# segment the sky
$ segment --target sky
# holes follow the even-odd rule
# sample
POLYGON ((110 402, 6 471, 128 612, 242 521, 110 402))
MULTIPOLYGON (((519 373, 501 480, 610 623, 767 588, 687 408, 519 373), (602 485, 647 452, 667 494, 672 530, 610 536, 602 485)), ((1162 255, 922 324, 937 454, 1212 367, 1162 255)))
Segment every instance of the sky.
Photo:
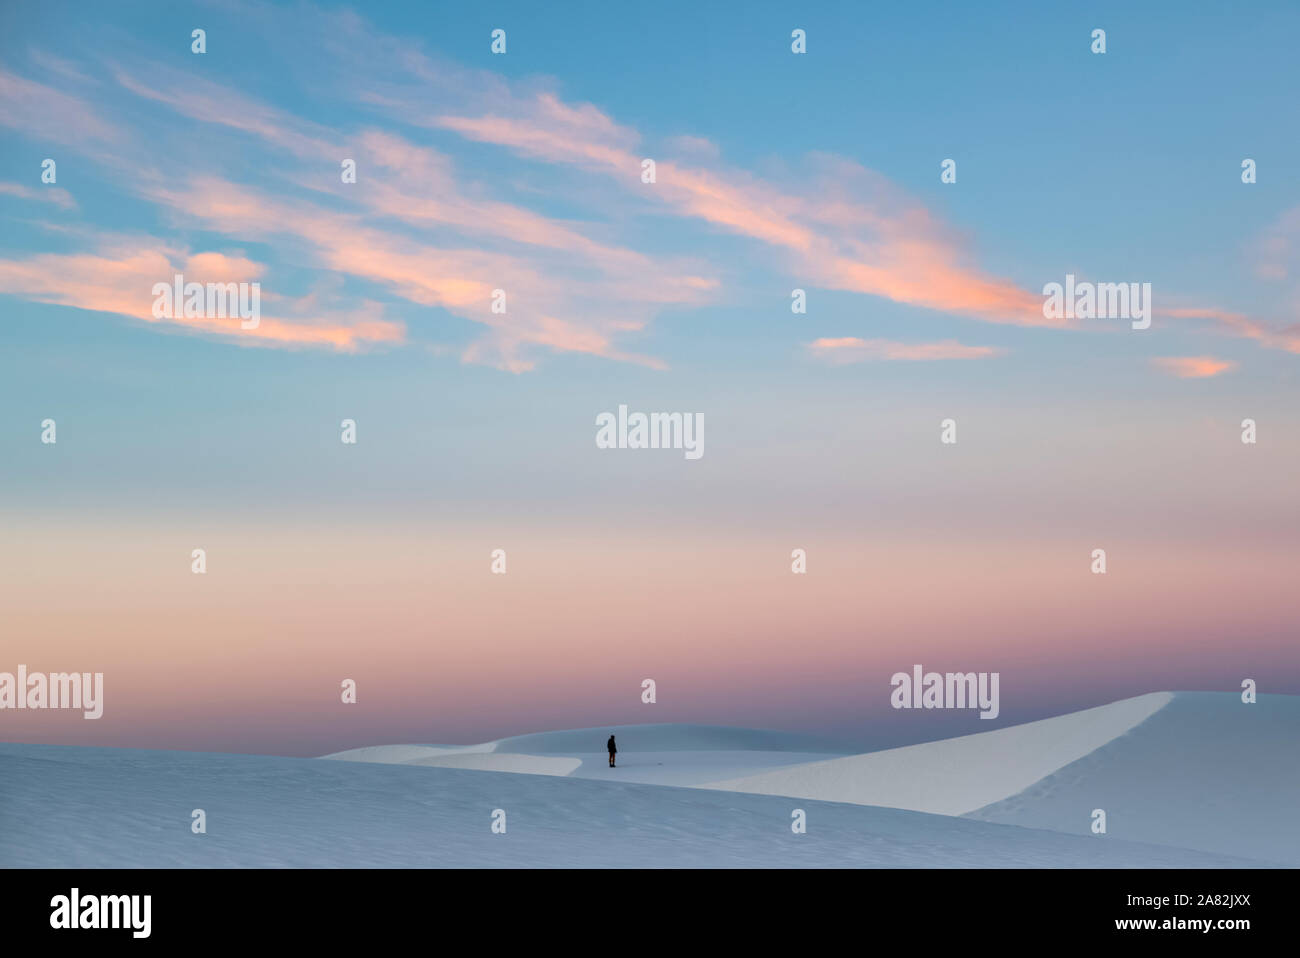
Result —
POLYGON ((366 744, 472 742, 550 728, 690 721, 817 732, 872 748, 985 730, 1161 689, 1299 691, 1295 477, 1300 473, 1300 135, 1292 119, 1300 84, 1291 47, 1300 16, 1293 4, 1067 4, 747 5, 113 3, 0 7, 0 670, 104 672, 105 714, 0 711, 0 740, 313 755, 366 744), (1001 715, 891 709, 891 674, 925 669, 1001 673, 1001 715), (702 415, 705 452, 597 448, 596 417, 618 409, 702 415), (258 283, 261 320, 154 317, 152 287, 180 273, 189 281, 258 283), (1043 288, 1066 280, 1151 284, 1151 328, 1121 318, 1047 319, 1043 288), (357 682, 356 704, 341 702, 341 680, 357 682), (792 550, 806 550, 807 573, 792 573, 792 550))

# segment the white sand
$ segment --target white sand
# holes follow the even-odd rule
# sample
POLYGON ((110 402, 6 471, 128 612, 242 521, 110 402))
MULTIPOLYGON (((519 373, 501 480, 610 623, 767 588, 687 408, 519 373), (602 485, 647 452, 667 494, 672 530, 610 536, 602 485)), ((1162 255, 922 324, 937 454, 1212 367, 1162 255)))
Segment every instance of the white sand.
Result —
POLYGON ((823 761, 744 777, 721 780, 701 786, 716 789, 907 809, 945 815, 961 815, 1010 797, 1130 731, 1173 700, 1172 692, 1152 693, 1053 718, 950 739, 823 761))

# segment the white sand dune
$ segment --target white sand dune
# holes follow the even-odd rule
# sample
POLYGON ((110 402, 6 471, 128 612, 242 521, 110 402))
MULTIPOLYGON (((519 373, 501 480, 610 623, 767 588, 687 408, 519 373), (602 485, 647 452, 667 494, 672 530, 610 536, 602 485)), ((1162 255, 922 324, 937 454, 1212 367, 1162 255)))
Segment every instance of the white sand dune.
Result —
POLYGON ((587 778, 645 784, 692 785, 716 780, 721 775, 742 776, 785 766, 809 763, 846 753, 840 745, 819 737, 777 731, 684 724, 648 724, 565 730, 526 734, 467 746, 423 745, 372 746, 333 753, 322 758, 345 761, 427 766, 587 778), (621 749, 617 768, 609 768, 603 746, 609 734, 614 733, 621 749))
POLYGON ((550 776, 242 755, 0 744, 0 867, 595 867, 622 868, 709 867, 1252 867, 1260 863, 1244 858, 884 808, 799 801, 807 816, 807 834, 791 833, 792 801, 778 797, 550 776), (195 807, 206 810, 207 833, 192 834, 190 814, 195 807), (507 814, 507 832, 492 832, 495 809, 507 814))
POLYGON ((322 756, 322 758, 334 760, 396 764, 412 763, 424 759, 472 753, 493 752, 497 746, 495 742, 476 745, 458 746, 432 745, 404 745, 370 746, 342 751, 322 756))
POLYGON ((1158 692, 1123 700, 1111 704, 1025 724, 950 739, 821 761, 744 777, 719 780, 699 787, 905 809, 945 815, 961 815, 1015 795, 1056 771, 1098 749, 1134 728, 1173 701, 1173 693, 1158 692))
POLYGON ((952 739, 817 762, 702 784, 703 788, 907 809, 1056 831, 1107 840, 1124 839, 1234 855, 1300 867, 1300 829, 1294 821, 1300 804, 1300 696, 1262 694, 1254 704, 1243 703, 1237 693, 1178 692, 1149 694, 1058 717, 952 739), (1092 832, 1094 809, 1106 812, 1105 836, 1092 832))
POLYGON ((1262 695, 1250 706, 1231 693, 1154 693, 1055 718, 931 743, 858 755, 829 755, 804 736, 705 726, 633 726, 540 733, 467 746, 403 745, 355 749, 315 759, 0 744, 0 866, 104 866, 649 866, 807 866, 1248 867, 1300 864, 1300 832, 1293 820, 1300 803, 1300 696, 1262 695), (621 745, 619 769, 608 769, 600 747, 611 730, 621 745), (190 833, 188 812, 198 806, 208 811, 208 834, 190 833), (792 835, 789 816, 796 806, 808 812, 808 834, 792 835), (489 817, 497 807, 509 814, 509 835, 492 834, 489 817), (1094 807, 1108 812, 1106 835, 1089 832, 1094 807))
POLYGON ((470 769, 538 775, 567 776, 576 770, 582 763, 581 759, 561 756, 540 756, 493 752, 465 752, 461 753, 422 757, 399 764, 437 767, 470 769))
POLYGON ((1021 792, 970 813, 969 818, 1090 835, 1092 809, 1102 808, 1107 814, 1107 836, 1246 856, 1300 867, 1300 715, 1300 696, 1262 694, 1254 704, 1244 704, 1235 693, 1177 692, 1172 701, 1128 733, 1038 781, 1021 792))
POLYGON ((549 731, 508 737, 495 743, 501 751, 535 754, 558 754, 571 755, 596 752, 602 753, 607 736, 614 733, 622 750, 647 752, 694 751, 736 751, 842 753, 849 751, 840 743, 823 737, 791 732, 695 724, 655 723, 549 731))
POLYGON ((1091 812, 1098 807, 1107 811, 1107 836, 1300 865, 1300 830, 1292 822, 1300 800, 1300 696, 1261 695, 1257 704, 1245 705, 1235 693, 1159 692, 1030 723, 933 742, 861 754, 847 754, 837 745, 786 733, 692 725, 643 725, 533 733, 468 746, 402 745, 355 749, 328 757, 356 762, 450 768, 648 785, 692 786, 711 790, 900 809, 1093 836, 1091 812), (612 730, 620 743, 618 768, 609 769, 602 746, 612 730))

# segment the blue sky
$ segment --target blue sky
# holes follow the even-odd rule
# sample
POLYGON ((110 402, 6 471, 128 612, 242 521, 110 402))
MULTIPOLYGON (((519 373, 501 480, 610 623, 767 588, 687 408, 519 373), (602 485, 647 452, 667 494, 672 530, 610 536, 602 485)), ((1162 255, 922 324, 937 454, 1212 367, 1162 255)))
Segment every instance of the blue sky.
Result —
MULTIPOLYGON (((476 328, 444 310, 406 302, 363 278, 330 276, 275 238, 216 232, 135 194, 133 173, 7 127, 3 177, 14 184, 35 183, 35 159, 58 152, 60 181, 78 205, 51 220, 168 237, 196 251, 237 249, 274 267, 279 289, 304 294, 322 281, 380 301, 406 327, 407 345, 353 354, 251 350, 125 320, 7 297, 7 379, 26 414, 11 423, 16 432, 53 401, 92 422, 145 415, 161 430, 181 433, 197 413, 219 431, 270 405, 340 418, 348 408, 409 433, 431 408, 479 412, 526 449, 540 417, 565 419, 620 401, 706 405, 722 420, 736 396, 746 400, 733 417, 759 435, 782 414, 765 396, 834 409, 868 395, 894 396, 907 408, 941 408, 945 398, 992 407, 1049 403, 1215 409, 1224 389, 1260 404, 1284 405, 1295 383, 1294 357, 1193 321, 1161 321, 1146 340, 1105 329, 1060 331, 1005 325, 818 284, 746 236, 658 211, 587 175, 378 113, 360 95, 389 81, 381 63, 350 64, 316 52, 318 35, 369 53, 390 42, 460 71, 485 70, 525 89, 553 89, 570 104, 588 103, 640 133, 642 154, 673 153, 679 136, 707 140, 713 162, 801 190, 809 154, 832 154, 876 172, 945 224, 980 268, 1030 291, 1071 271, 1104 279, 1150 281, 1158 301, 1233 310, 1279 325, 1294 321, 1294 287, 1257 277, 1258 243, 1298 198, 1287 160, 1297 153, 1295 125, 1284 121, 1297 89, 1286 41, 1298 15, 1285 5, 1255 7, 1249 16, 1193 7, 1106 5, 967 9, 953 5, 862 13, 853 5, 827 5, 795 15, 780 4, 747 5, 745 12, 671 4, 648 11, 576 4, 558 17, 529 5, 376 4, 351 31, 346 7, 123 4, 85 23, 86 11, 50 4, 6 11, 13 24, 0 47, 6 70, 84 98, 105 123, 138 131, 144 144, 130 159, 166 181, 201 169, 274 192, 295 160, 219 124, 197 123, 112 82, 113 66, 171 83, 191 74, 341 136, 381 127, 446 155, 472 187, 652 255, 689 255, 715 271, 722 286, 709 302, 654 311, 629 341, 668 366, 658 371, 562 351, 542 352, 522 381, 456 358, 476 328), (902 342, 957 340, 1004 351, 977 362, 872 362, 829 368, 805 355, 805 345, 817 337, 876 337, 902 342), (1240 364, 1220 381, 1173 381, 1148 366, 1152 356, 1205 354, 1240 364), (1247 154, 1261 164, 1258 184, 1240 184, 1238 165, 1247 154), (191 54, 187 35, 196 24, 208 30, 209 53, 191 54), (788 34, 795 25, 809 32, 809 54, 791 55, 788 34), (789 314, 789 289, 808 288, 809 315, 789 314), (498 25, 508 30, 508 54, 490 54, 488 33, 498 25), (946 156, 958 160, 958 183, 940 184, 937 164, 946 156), (1107 29, 1107 54, 1088 51, 1094 26, 1107 29), (50 54, 87 78, 79 83, 50 69, 50 54)), ((75 251, 84 238, 38 227, 30 200, 3 195, 7 255, 75 251)), ((480 457, 502 439, 466 431, 461 440, 480 457)), ((336 158, 327 156, 312 173, 328 178, 336 158)), ((259 453, 274 457, 275 437, 266 436, 259 453)), ((219 483, 224 465, 203 470, 219 483)), ((447 100, 433 83, 429 102, 447 100)))

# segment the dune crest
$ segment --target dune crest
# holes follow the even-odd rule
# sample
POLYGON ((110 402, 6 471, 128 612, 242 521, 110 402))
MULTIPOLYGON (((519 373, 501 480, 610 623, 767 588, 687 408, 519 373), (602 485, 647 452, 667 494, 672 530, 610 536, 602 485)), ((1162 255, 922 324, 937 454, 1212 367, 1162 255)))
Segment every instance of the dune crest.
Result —
POLYGON ((1174 700, 1173 692, 1157 692, 1034 722, 944 740, 833 759, 704 784, 698 787, 904 809, 947 815, 962 815, 1010 797, 1132 730, 1174 700))

